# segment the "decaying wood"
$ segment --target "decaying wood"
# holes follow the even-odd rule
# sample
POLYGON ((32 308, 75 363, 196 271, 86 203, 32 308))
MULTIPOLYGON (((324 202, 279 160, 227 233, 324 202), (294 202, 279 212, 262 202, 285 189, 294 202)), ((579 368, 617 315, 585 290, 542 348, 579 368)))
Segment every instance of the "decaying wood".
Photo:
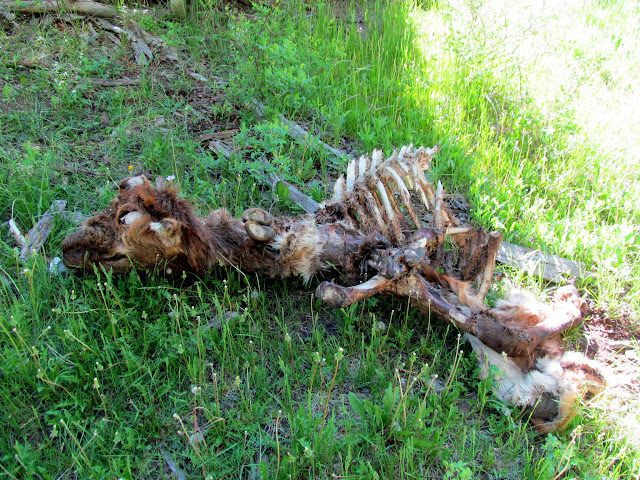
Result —
MULTIPOLYGON (((136 62, 140 66, 148 64, 153 61, 155 57, 152 48, 157 51, 160 51, 165 58, 172 60, 177 60, 178 58, 176 49, 167 45, 162 38, 151 34, 132 22, 128 22, 126 27, 115 25, 104 18, 97 18, 96 21, 103 29, 111 31, 121 35, 126 35, 130 40, 136 62)), ((113 41, 119 41, 116 37, 113 41)))
POLYGON ((88 82, 95 86, 109 87, 122 86, 128 86, 137 85, 141 82, 139 78, 127 78, 115 79, 93 78, 88 78, 87 81, 88 82))
POLYGON ((114 18, 118 16, 118 11, 114 8, 110 6, 95 2, 86 0, 70 1, 59 0, 17 1, 0 0, 0 6, 4 6, 13 11, 28 13, 48 13, 64 11, 90 15, 105 18, 114 18))
POLYGON ((198 141, 203 142, 208 141, 214 139, 226 139, 232 137, 238 133, 240 129, 231 129, 217 132, 209 132, 198 135, 198 141))
POLYGON ((3 62, 3 66, 10 68, 22 68, 39 69, 37 68, 47 69, 51 68, 51 66, 41 61, 37 60, 17 60, 15 61, 7 61, 3 62))
POLYGON ((555 255, 545 254, 541 251, 505 242, 503 242, 499 248, 497 258, 498 262, 523 270, 534 276, 539 276, 547 281, 557 283, 565 283, 567 276, 584 279, 594 275, 584 265, 572 260, 565 259, 555 255))
MULTIPOLYGON (((327 150, 339 159, 352 159, 352 156, 342 150, 338 149, 327 144, 308 132, 298 124, 288 119, 282 115, 278 115, 278 116, 282 123, 288 127, 287 134, 305 146, 310 146, 313 148, 321 148, 327 150)), ((255 100, 249 103, 249 107, 251 107, 259 118, 263 118, 265 114, 266 106, 260 102, 255 100)))
POLYGON ((10 232, 18 244, 21 248, 21 252, 19 256, 20 260, 25 261, 31 255, 41 248, 50 233, 52 226, 53 216, 62 212, 66 206, 66 200, 55 200, 47 211, 41 217, 36 224, 28 233, 25 240, 13 219, 8 220, 10 232))

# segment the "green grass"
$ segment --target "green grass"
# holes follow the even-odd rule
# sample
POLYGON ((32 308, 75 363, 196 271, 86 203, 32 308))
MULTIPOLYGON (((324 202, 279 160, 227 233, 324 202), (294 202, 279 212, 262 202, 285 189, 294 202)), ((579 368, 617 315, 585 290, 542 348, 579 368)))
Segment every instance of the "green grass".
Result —
MULTIPOLYGON (((180 64, 167 60, 140 69, 125 40, 118 46, 102 35, 94 39, 86 21, 44 23, 0 30, 0 42, 8 46, 0 54, 0 219, 14 218, 26 231, 56 198, 69 201, 68 210, 89 213, 103 208, 114 195, 113 183, 131 172, 175 176, 183 192, 202 213, 224 205, 235 214, 257 204, 277 212, 297 212, 283 191, 273 192, 262 179, 272 171, 301 186, 318 201, 326 197, 332 178, 346 167, 341 160, 291 141, 274 113, 279 112, 305 125, 328 143, 362 152, 410 143, 442 146, 432 175, 469 196, 475 220, 486 227, 504 229, 507 239, 585 262, 597 279, 581 285, 597 303, 637 317, 639 308, 637 124, 607 123, 588 115, 586 101, 592 91, 608 105, 639 92, 631 79, 638 66, 633 20, 638 13, 632 2, 602 3, 532 17, 537 29, 520 28, 530 17, 510 17, 510 23, 496 21, 511 10, 477 2, 423 2, 422 10, 406 2, 259 6, 248 16, 198 5, 184 22, 151 12, 127 14, 179 52, 180 64), (200 132, 238 128, 234 154, 227 160, 196 140, 200 132), (567 82, 554 81, 541 69, 549 57, 515 44, 541 45, 565 61, 566 70, 551 69, 567 82), (87 78, 140 77, 138 86, 95 88, 87 78), (274 110, 259 121, 244 103, 257 98, 274 110), (21 70, 4 65, 21 59, 42 60, 50 68, 21 70), (606 43, 570 37, 578 24, 606 43), (199 83, 188 72, 225 79, 223 84, 199 83)), ((532 433, 523 412, 498 402, 476 375, 475 361, 453 328, 420 316, 398 300, 376 298, 338 311, 315 302, 309 287, 221 269, 191 282, 150 275, 63 277, 52 275, 42 255, 20 264, 11 237, 3 230, 0 239, 0 409, 0 475, 9 478, 173 478, 172 461, 189 478, 526 478, 632 478, 640 473, 637 433, 630 428, 639 421, 633 399, 602 401, 582 410, 566 432, 542 437, 532 433)), ((48 256, 60 255, 60 242, 76 226, 59 218, 44 249, 48 256)), ((547 286, 514 271, 494 295, 513 283, 544 291, 547 286)))

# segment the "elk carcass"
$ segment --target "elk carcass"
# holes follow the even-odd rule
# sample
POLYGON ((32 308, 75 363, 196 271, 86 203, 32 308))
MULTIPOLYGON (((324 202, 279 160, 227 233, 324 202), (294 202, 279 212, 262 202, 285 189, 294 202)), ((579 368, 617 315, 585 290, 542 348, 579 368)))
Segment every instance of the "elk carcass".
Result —
POLYGON ((553 305, 540 304, 527 294, 515 294, 489 308, 484 300, 490 287, 502 234, 462 225, 445 202, 442 185, 432 186, 424 172, 429 170, 434 149, 405 147, 385 159, 380 151, 350 162, 346 174, 338 179, 331 199, 322 203, 316 212, 298 216, 274 217, 257 207, 245 211, 241 219, 234 218, 224 209, 215 210, 203 219, 194 215, 192 207, 160 178, 152 185, 143 175, 122 180, 119 193, 107 208, 91 217, 62 244, 66 266, 90 271, 99 266, 120 274, 134 268, 163 269, 168 273, 205 272, 219 265, 232 265, 246 272, 261 272, 275 279, 298 275, 308 282, 313 277, 329 278, 318 285, 315 296, 335 307, 343 307, 376 294, 388 294, 406 298, 423 313, 451 322, 467 334, 485 376, 494 375, 496 382, 495 393, 503 400, 529 409, 531 420, 540 431, 551 431, 569 420, 577 396, 605 385, 604 375, 597 364, 576 353, 565 354, 559 338, 563 331, 580 325, 585 305, 574 287, 559 288, 553 305))

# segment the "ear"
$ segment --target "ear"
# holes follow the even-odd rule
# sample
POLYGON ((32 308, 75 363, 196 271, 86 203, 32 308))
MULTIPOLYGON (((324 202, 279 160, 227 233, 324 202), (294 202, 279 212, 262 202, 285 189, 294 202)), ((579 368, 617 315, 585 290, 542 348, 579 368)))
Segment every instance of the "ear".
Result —
POLYGON ((133 177, 128 177, 122 180, 119 184, 120 190, 130 190, 137 186, 144 185, 151 187, 151 185, 147 179, 144 175, 141 175, 133 177))

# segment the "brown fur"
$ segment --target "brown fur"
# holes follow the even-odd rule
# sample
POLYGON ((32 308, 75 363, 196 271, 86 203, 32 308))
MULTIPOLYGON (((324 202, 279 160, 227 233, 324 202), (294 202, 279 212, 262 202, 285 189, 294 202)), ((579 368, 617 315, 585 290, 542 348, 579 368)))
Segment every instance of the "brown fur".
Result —
POLYGON ((95 267, 109 269, 116 273, 126 272, 135 267, 146 269, 165 268, 170 272, 179 273, 185 271, 200 273, 207 272, 214 264, 238 265, 245 271, 254 271, 273 261, 266 250, 255 248, 256 244, 246 233, 242 221, 234 218, 224 209, 214 211, 203 221, 195 216, 190 205, 176 195, 175 190, 165 187, 155 188, 142 176, 121 181, 119 195, 111 202, 108 208, 96 214, 65 240, 62 247, 65 264, 69 267, 91 270, 95 267), (132 212, 140 215, 129 224, 125 223, 132 212))

